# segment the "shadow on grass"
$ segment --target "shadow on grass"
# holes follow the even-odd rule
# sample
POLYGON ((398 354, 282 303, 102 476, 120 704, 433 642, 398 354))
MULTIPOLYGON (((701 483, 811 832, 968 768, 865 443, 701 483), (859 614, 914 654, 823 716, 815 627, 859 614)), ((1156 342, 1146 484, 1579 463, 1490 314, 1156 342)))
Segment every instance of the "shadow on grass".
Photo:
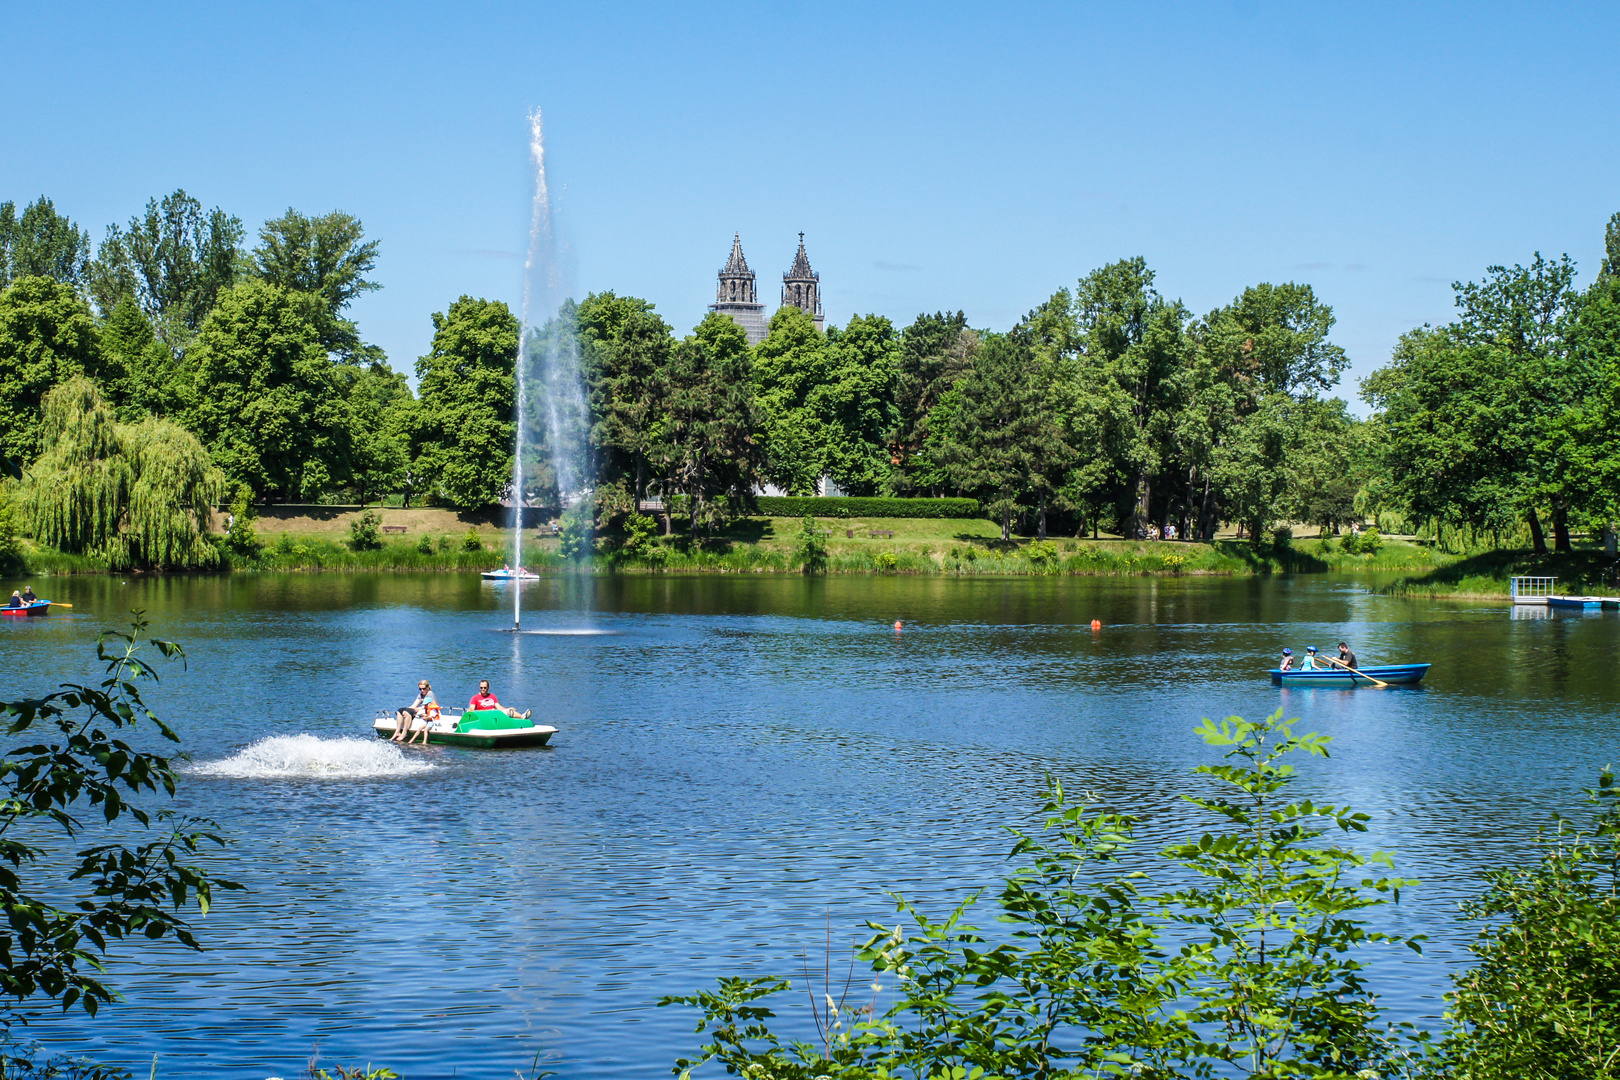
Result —
POLYGON ((1246 541, 1232 540, 1216 540, 1206 542, 1219 555, 1242 563, 1254 573, 1323 573, 1330 569, 1329 564, 1319 557, 1286 544, 1256 546, 1246 541))
POLYGON ((1496 584, 1504 596, 1509 592, 1509 579, 1516 576, 1540 576, 1558 578, 1558 592, 1583 593, 1601 588, 1617 589, 1617 558, 1600 551, 1582 551, 1536 555, 1522 549, 1477 552, 1423 574, 1402 578, 1384 587, 1383 592, 1390 594, 1417 593, 1447 593, 1461 590, 1474 591, 1496 584))

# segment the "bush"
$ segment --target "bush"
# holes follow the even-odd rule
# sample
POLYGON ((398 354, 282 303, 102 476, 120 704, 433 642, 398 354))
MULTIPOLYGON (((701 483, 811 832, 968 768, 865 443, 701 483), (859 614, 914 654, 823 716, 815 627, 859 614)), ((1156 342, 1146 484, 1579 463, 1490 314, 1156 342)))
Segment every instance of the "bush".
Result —
POLYGON ((1278 526, 1273 531, 1273 542, 1275 546, 1288 546, 1291 542, 1293 538, 1293 531, 1291 527, 1287 526, 1278 526))
POLYGON ((420 537, 416 545, 416 549, 420 554, 427 555, 433 554, 434 550, 434 545, 432 537, 424 532, 420 537))
POLYGON ((695 1007, 708 1039, 697 1056, 674 1063, 681 1075, 710 1060, 741 1077, 1144 1077, 1244 1076, 1276 1078, 1394 1076, 1397 1064, 1355 952, 1368 943, 1395 945, 1404 939, 1368 930, 1358 914, 1383 902, 1406 882, 1377 874, 1388 857, 1337 846, 1323 836, 1364 832, 1366 817, 1344 806, 1325 806, 1293 796, 1294 769, 1280 759, 1292 753, 1326 756, 1327 738, 1296 734, 1279 712, 1256 724, 1234 717, 1200 726, 1205 743, 1226 750, 1226 763, 1194 769, 1221 789, 1188 799, 1212 821, 1159 852, 1170 879, 1191 883, 1166 889, 1142 868, 1147 859, 1130 853, 1138 820, 1073 797, 1049 777, 1040 831, 1016 832, 1012 856, 1025 861, 1002 881, 995 918, 1013 929, 992 935, 968 923, 979 891, 936 919, 896 895, 898 925, 867 924, 875 932, 857 954, 896 1001, 882 1013, 848 1000, 852 978, 805 976, 820 1039, 789 1042, 769 1028, 774 1014, 762 1000, 789 988, 776 978, 722 978, 717 988, 659 1002, 695 1007))
POLYGON ((381 517, 375 510, 366 510, 357 518, 350 521, 349 528, 350 533, 349 544, 352 551, 372 551, 382 549, 383 543, 380 529, 381 517))
POLYGON ((1376 528, 1370 528, 1359 533, 1353 532, 1345 535, 1342 542, 1342 548, 1346 553, 1355 554, 1376 555, 1381 549, 1383 545, 1382 537, 1376 528))
POLYGON ((762 496, 756 499, 759 513, 764 516, 783 517, 823 516, 833 518, 874 517, 895 518, 958 519, 981 517, 982 510, 977 500, 960 498, 927 499, 915 498, 762 496))
POLYGON ((462 538, 460 545, 461 550, 465 552, 474 553, 484 550, 484 545, 476 529, 470 527, 462 538))
POLYGON ((1047 540, 1043 541, 1037 540, 1029 544, 1025 550, 1025 555, 1036 571, 1043 573, 1054 572, 1057 568, 1059 560, 1059 553, 1056 545, 1053 541, 1047 540))
POLYGON ((1484 924, 1471 948, 1479 965, 1458 975, 1448 1002, 1454 1025, 1444 1044, 1448 1075, 1486 1080, 1516 1080, 1520 1077, 1615 1077, 1615 1048, 1620 1045, 1620 900, 1614 884, 1620 877, 1620 795, 1612 771, 1604 769, 1597 788, 1585 792, 1593 817, 1583 826, 1558 816, 1554 833, 1539 839, 1543 854, 1538 864, 1486 872, 1486 894, 1463 905, 1465 915, 1484 924))
POLYGON ((898 556, 892 551, 882 551, 875 556, 873 562, 878 571, 885 574, 895 574, 898 569, 898 556))
POLYGON ((578 561, 589 557, 592 552, 592 520, 589 512, 570 511, 564 515, 560 536, 559 554, 567 561, 578 561))
POLYGON ((816 574, 825 572, 829 562, 828 547, 814 516, 806 515, 803 520, 799 534, 796 554, 802 565, 802 572, 806 574, 816 574))
POLYGON ((251 503, 251 489, 244 483, 237 483, 228 509, 229 521, 224 544, 232 553, 245 558, 255 558, 261 553, 263 546, 257 537, 254 523, 256 518, 251 503))

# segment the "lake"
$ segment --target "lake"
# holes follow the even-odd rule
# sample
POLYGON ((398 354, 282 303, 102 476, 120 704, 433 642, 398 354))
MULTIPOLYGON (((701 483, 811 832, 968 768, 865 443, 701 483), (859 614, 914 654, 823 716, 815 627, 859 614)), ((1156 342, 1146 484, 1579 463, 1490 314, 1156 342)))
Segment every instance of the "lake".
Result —
POLYGON ((1188 769, 1216 757, 1192 732, 1202 715, 1259 717, 1280 707, 1335 739, 1330 760, 1301 762, 1300 791, 1373 814, 1367 845, 1394 852, 1398 871, 1423 883, 1373 917, 1383 928, 1432 936, 1423 956, 1382 954, 1373 980, 1398 1017, 1433 1015, 1470 931, 1456 922, 1456 902, 1476 890, 1478 867, 1524 857, 1535 831, 1619 756, 1620 617, 1374 596, 1363 581, 1327 576, 1243 579, 650 576, 544 580, 525 586, 525 628, 558 633, 511 636, 510 587, 458 575, 315 574, 152 579, 46 578, 40 593, 76 604, 74 613, 0 623, 0 695, 38 695, 63 679, 93 674, 93 637, 131 608, 145 608, 158 635, 182 642, 190 663, 169 668, 148 702, 181 732, 188 755, 179 808, 218 820, 232 842, 215 869, 248 885, 196 924, 205 949, 121 948, 111 979, 128 997, 98 1019, 38 1017, 28 1031, 54 1049, 69 1049, 165 1076, 294 1077, 317 1044, 324 1064, 386 1064, 409 1077, 509 1077, 535 1058, 564 1078, 662 1076, 698 1043, 691 1011, 653 1007, 660 995, 693 992, 723 974, 799 976, 802 953, 819 962, 828 918, 841 949, 870 917, 894 922, 890 888, 938 912, 1007 870, 1008 825, 1032 823, 1046 772, 1142 816, 1154 843, 1194 826, 1188 769), (372 717, 409 701, 420 676, 458 705, 487 677, 504 703, 529 708, 561 730, 545 749, 496 753, 434 747, 401 751, 369 735, 372 717), (1422 689, 1279 690, 1263 677, 1283 645, 1331 647, 1344 637, 1366 663, 1432 661, 1422 689))

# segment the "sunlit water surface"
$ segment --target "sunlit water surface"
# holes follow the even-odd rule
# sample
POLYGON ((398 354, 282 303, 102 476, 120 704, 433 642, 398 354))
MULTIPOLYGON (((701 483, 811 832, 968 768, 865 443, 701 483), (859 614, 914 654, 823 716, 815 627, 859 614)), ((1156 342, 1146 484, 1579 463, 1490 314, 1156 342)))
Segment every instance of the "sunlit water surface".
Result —
MULTIPOLYGON (((1029 825, 1046 772, 1143 816, 1152 843, 1197 826, 1187 770, 1214 757, 1191 733, 1200 716, 1287 711, 1334 738, 1332 759, 1304 764, 1302 784, 1316 798, 1350 802, 1375 816, 1367 846, 1389 850, 1421 885, 1373 916, 1383 929, 1431 935, 1423 956, 1391 952, 1375 963, 1375 984, 1397 1016, 1432 1016, 1468 935, 1455 913, 1483 865, 1524 857, 1535 830, 1620 752, 1615 732, 1620 619, 1611 614, 1516 618, 1506 605, 1387 600, 1346 579, 1042 579, 646 577, 523 585, 525 635, 509 635, 510 587, 459 576, 270 575, 166 580, 48 579, 44 593, 76 604, 73 614, 0 623, 0 694, 19 697, 91 671, 93 636, 136 607, 189 654, 149 696, 191 753, 180 808, 218 820, 232 843, 216 869, 247 884, 199 924, 202 954, 167 945, 123 948, 111 978, 128 998, 98 1019, 37 1017, 31 1032, 51 1045, 175 1076, 293 1077, 315 1045, 327 1063, 385 1063, 410 1077, 507 1077, 541 1057, 561 1077, 658 1077, 696 1045, 691 1013, 654 1004, 729 974, 798 976, 803 952, 819 958, 829 912, 836 940, 853 940, 866 917, 893 920, 887 889, 940 911, 1005 870, 1009 824, 1029 825), (375 711, 409 701, 418 677, 430 678, 443 701, 462 702, 486 676, 505 703, 531 708, 561 730, 549 748, 504 753, 393 747, 369 736, 375 711), (1348 637, 1365 663, 1427 660, 1436 665, 1420 690, 1279 691, 1262 675, 1281 646, 1327 645, 1348 637)), ((785 1001, 785 1024, 806 1023, 785 1001)))

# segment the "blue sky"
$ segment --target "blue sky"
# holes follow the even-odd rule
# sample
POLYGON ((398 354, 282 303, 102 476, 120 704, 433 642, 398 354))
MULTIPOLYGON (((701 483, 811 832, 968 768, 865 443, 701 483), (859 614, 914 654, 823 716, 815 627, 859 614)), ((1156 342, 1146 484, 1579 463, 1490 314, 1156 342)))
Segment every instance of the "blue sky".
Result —
POLYGON ((250 230, 287 208, 351 211, 381 243, 377 291, 354 305, 364 334, 407 371, 431 340, 430 314, 463 294, 519 301, 530 188, 525 112, 541 106, 574 293, 610 289, 645 297, 683 334, 701 317, 736 230, 771 305, 802 229, 832 323, 872 311, 905 323, 922 311, 963 308, 974 325, 998 329, 1092 268, 1123 256, 1145 255, 1162 291, 1205 313, 1256 281, 1308 281, 1332 307, 1356 377, 1379 367, 1404 329, 1450 317, 1452 280, 1479 277, 1487 265, 1569 252, 1588 281, 1601 255, 1604 222, 1620 208, 1620 22, 1612 5, 1376 4, 847 4, 819 2, 723 4, 35 4, 8 9, 0 51, 0 200, 48 196, 95 235, 177 186, 242 217, 250 230))

